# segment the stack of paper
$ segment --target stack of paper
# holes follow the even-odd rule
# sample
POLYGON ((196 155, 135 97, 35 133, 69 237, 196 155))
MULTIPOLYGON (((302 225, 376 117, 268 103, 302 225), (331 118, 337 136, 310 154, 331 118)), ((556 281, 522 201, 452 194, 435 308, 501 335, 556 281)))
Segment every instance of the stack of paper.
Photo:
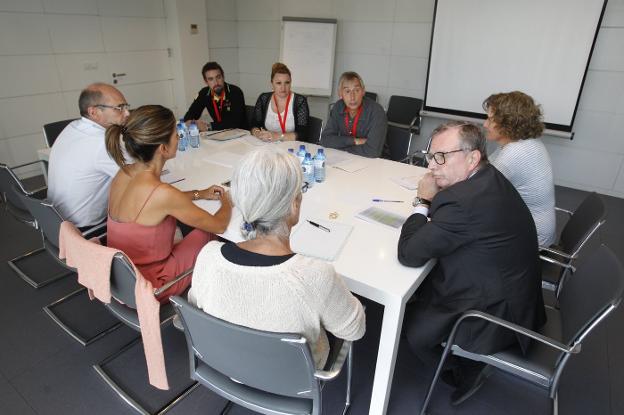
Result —
POLYGON ((405 222, 406 218, 399 215, 395 213, 391 212, 375 207, 371 207, 356 214, 357 218, 373 223, 378 223, 395 228, 400 228, 403 224, 405 222))
POLYGON ((334 164, 333 167, 346 171, 351 173, 356 172, 365 168, 368 166, 368 161, 361 157, 353 157, 355 158, 350 158, 338 163, 334 164))
POLYGON ((331 221, 317 219, 313 219, 313 222, 317 223, 328 229, 329 232, 320 228, 313 226, 306 220, 302 219, 296 229, 291 236, 291 244, 293 251, 305 255, 331 261, 335 260, 339 255, 351 232, 353 227, 352 225, 331 221))
POLYGON ((208 139, 219 141, 225 141, 233 139, 244 136, 248 134, 246 130, 238 129, 225 129, 227 130, 216 131, 212 131, 203 133, 202 136, 208 139))
POLYGON ((391 178, 392 181, 409 190, 416 190, 418 187, 419 182, 422 176, 407 176, 405 177, 395 178, 391 178))

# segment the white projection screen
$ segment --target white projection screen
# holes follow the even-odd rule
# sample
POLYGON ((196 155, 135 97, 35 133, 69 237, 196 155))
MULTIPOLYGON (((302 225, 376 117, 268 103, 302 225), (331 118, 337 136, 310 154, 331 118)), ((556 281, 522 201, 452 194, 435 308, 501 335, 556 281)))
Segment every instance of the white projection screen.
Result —
POLYGON ((493 93, 519 90, 530 95, 543 106, 545 126, 551 131, 571 132, 585 76, 607 0, 436 0, 423 114, 485 119, 482 101, 493 93))

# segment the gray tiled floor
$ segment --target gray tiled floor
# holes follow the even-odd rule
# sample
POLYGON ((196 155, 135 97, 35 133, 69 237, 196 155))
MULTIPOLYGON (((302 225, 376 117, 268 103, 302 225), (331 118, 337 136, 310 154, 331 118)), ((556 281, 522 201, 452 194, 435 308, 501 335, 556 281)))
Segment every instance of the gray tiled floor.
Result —
MULTIPOLYGON (((0 414, 134 414, 97 376, 90 366, 122 347, 137 335, 131 330, 123 327, 85 348, 70 338, 43 313, 41 307, 74 290, 77 284, 69 278, 35 291, 7 268, 6 260, 39 245, 39 238, 35 231, 11 219, 0 208, 0 292, 6 293, 0 307, 0 414)), ((624 332, 621 328, 624 321, 624 307, 617 310, 614 316, 598 329, 595 336, 587 341, 581 354, 571 361, 564 375, 560 390, 559 406, 561 414, 622 414, 624 410, 624 332)), ((538 415, 550 413, 550 404, 546 396, 533 386, 497 372, 473 398, 455 409, 448 404, 449 388, 442 384, 436 391, 431 409, 431 414, 527 414, 538 415)), ((367 336, 356 345, 352 414, 365 414, 369 405, 376 351, 383 308, 375 303, 367 303, 367 336)), ((432 372, 420 366, 402 342, 399 352, 389 410, 390 414, 417 413, 432 372)), ((607 224, 585 250, 583 256, 599 243, 607 243, 624 261, 624 242, 621 237, 624 230, 624 200, 604 196, 609 212, 607 224)), ((204 389, 198 389, 172 410, 172 414, 217 414, 225 403, 222 399, 204 389)), ((337 413, 342 399, 343 378, 326 389, 325 404, 328 413, 337 413)), ((565 188, 557 188, 558 206, 574 209, 587 193, 565 188)), ((130 379, 140 383, 143 375, 133 372, 130 379)), ((250 413, 242 408, 234 408, 230 414, 250 413)))

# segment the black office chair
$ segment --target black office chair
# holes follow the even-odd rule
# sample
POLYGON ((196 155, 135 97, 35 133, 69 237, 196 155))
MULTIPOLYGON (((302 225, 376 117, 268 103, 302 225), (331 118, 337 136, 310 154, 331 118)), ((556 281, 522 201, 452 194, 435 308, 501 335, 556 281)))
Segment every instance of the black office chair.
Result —
POLYGON ((190 364, 191 377, 229 401, 254 411, 266 414, 320 414, 322 410, 321 394, 322 382, 337 378, 346 359, 348 360, 346 403, 342 414, 347 413, 350 403, 350 389, 352 368, 351 342, 338 340, 338 352, 331 355, 328 363, 329 369, 324 371, 316 370, 312 354, 305 338, 296 334, 276 333, 251 329, 218 319, 193 306, 178 296, 170 298, 182 322, 187 341, 190 364))
POLYGON ((250 129, 253 124, 255 106, 246 105, 245 107, 245 111, 247 123, 250 129))
MULTIPOLYGON (((90 301, 86 288, 80 288, 47 305, 43 309, 45 313, 69 335, 83 346, 87 346, 102 337, 120 327, 120 323, 111 317, 101 305, 90 301)), ((35 219, 42 236, 44 248, 65 270, 64 277, 74 274, 75 270, 59 258, 59 236, 60 228, 63 218, 51 202, 26 195, 20 195, 21 200, 35 219)), ((85 238, 100 234, 106 224, 102 224, 82 233, 85 238)))
POLYGON ((542 271, 542 287, 546 290, 555 292, 556 297, 567 278, 571 277, 575 270, 573 263, 577 259, 580 252, 585 245, 606 221, 606 208, 604 203, 597 193, 591 192, 583 201, 574 212, 560 208, 555 209, 568 215, 569 218, 562 231, 557 243, 548 247, 540 247, 540 258, 545 262, 542 271))
POLYGON ((365 94, 365 96, 375 101, 376 103, 378 100, 378 94, 375 92, 366 91, 365 94))
MULTIPOLYGON (((384 150, 384 157, 396 161, 410 162, 414 163, 423 164, 422 159, 424 159, 419 150, 414 157, 408 157, 414 152, 412 149, 414 136, 418 136, 420 133, 422 100, 417 98, 393 95, 390 99, 387 112, 388 127, 385 147, 384 150)), ((426 144, 420 150, 428 151, 430 144, 429 139, 426 144)))
POLYGON ((313 116, 309 116, 307 137, 299 141, 304 141, 315 144, 319 144, 322 132, 322 120, 319 118, 313 116))
MULTIPOLYGON (((121 252, 114 256, 111 266, 111 290, 112 298, 110 304, 103 304, 117 319, 139 333, 141 329, 137 309, 135 294, 136 275, 130 259, 121 252)), ((106 370, 106 366, 119 358, 126 352, 141 341, 139 337, 99 363, 93 366, 97 373, 124 401, 141 414, 164 414, 191 392, 199 385, 195 382, 182 384, 170 382, 173 390, 166 395, 174 394, 173 398, 168 400, 164 405, 154 411, 149 411, 146 406, 155 405, 151 398, 145 398, 143 403, 139 402, 141 398, 128 391, 128 386, 124 386, 124 379, 115 380, 114 374, 106 370)), ((171 303, 167 303, 160 306, 160 325, 162 329, 171 324, 176 314, 171 303)), ((190 276, 193 271, 192 267, 161 287, 154 290, 154 294, 157 298, 182 279, 190 276)), ((174 362, 179 363, 173 370, 169 364, 168 373, 177 375, 176 380, 188 380, 188 372, 182 369, 182 364, 178 360, 174 362)), ((162 400, 163 396, 157 397, 162 400)), ((183 365, 187 364, 185 359, 183 365)))
POLYGON ((450 353, 468 359, 485 363, 514 376, 524 379, 540 387, 552 399, 554 412, 557 413, 557 392, 563 370, 572 355, 579 353, 583 342, 604 319, 620 304, 624 288, 624 271, 620 262, 610 249, 603 245, 579 266, 574 278, 569 280, 561 290, 559 299, 560 309, 546 307, 548 322, 537 332, 525 328, 480 311, 467 311, 456 322, 448 338, 440 362, 430 385, 420 413, 424 415, 445 361, 450 353), (524 356, 518 346, 490 355, 477 354, 463 349, 454 343, 458 329, 464 321, 469 319, 482 319, 533 339, 533 343, 524 356))
MULTIPOLYGON (((47 186, 30 190, 26 189, 15 173, 17 169, 38 164, 46 165, 44 161, 37 161, 10 168, 6 164, 0 163, 0 194, 5 210, 17 220, 36 229, 40 229, 37 221, 23 201, 21 197, 30 196, 36 199, 46 198, 47 186)), ((41 247, 18 256, 8 261, 8 265, 20 278, 33 287, 37 289, 69 275, 65 268, 57 266, 49 259, 45 249, 43 232, 41 233, 42 241, 41 247), (29 267, 30 261, 35 261, 29 267)))
POLYGON ((70 123, 76 119, 69 119, 67 120, 63 120, 50 123, 44 125, 43 128, 44 137, 49 148, 51 148, 56 139, 66 126, 70 123))

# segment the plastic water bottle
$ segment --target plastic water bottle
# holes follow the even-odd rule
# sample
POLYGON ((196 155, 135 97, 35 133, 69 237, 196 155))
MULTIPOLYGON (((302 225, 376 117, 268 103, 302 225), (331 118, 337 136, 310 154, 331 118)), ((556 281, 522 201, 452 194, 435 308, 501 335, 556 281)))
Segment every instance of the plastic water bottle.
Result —
POLYGON ((311 154, 310 153, 306 153, 302 164, 303 176, 305 182, 307 182, 309 187, 313 186, 314 180, 315 180, 314 175, 314 166, 311 154))
POLYGON ((188 147, 189 133, 189 129, 184 120, 184 118, 180 118, 179 122, 181 123, 183 127, 185 132, 185 136, 187 139, 187 145, 188 147))
POLYGON ((190 146, 194 148, 198 148, 200 144, 199 134, 199 130, 195 122, 193 120, 190 125, 189 130, 190 142, 190 146))
POLYGON ((188 140, 185 127, 183 122, 179 122, 177 125, 177 133, 179 138, 178 145, 178 151, 185 151, 188 145, 188 140))
POLYGON ((305 145, 300 145, 299 149, 297 153, 297 156, 299 160, 300 164, 303 164, 306 154, 306 150, 305 145))
POLYGON ((325 165, 326 157, 322 148, 319 148, 317 153, 314 159, 314 176, 316 183, 320 183, 325 181, 326 174, 326 170, 325 165))

